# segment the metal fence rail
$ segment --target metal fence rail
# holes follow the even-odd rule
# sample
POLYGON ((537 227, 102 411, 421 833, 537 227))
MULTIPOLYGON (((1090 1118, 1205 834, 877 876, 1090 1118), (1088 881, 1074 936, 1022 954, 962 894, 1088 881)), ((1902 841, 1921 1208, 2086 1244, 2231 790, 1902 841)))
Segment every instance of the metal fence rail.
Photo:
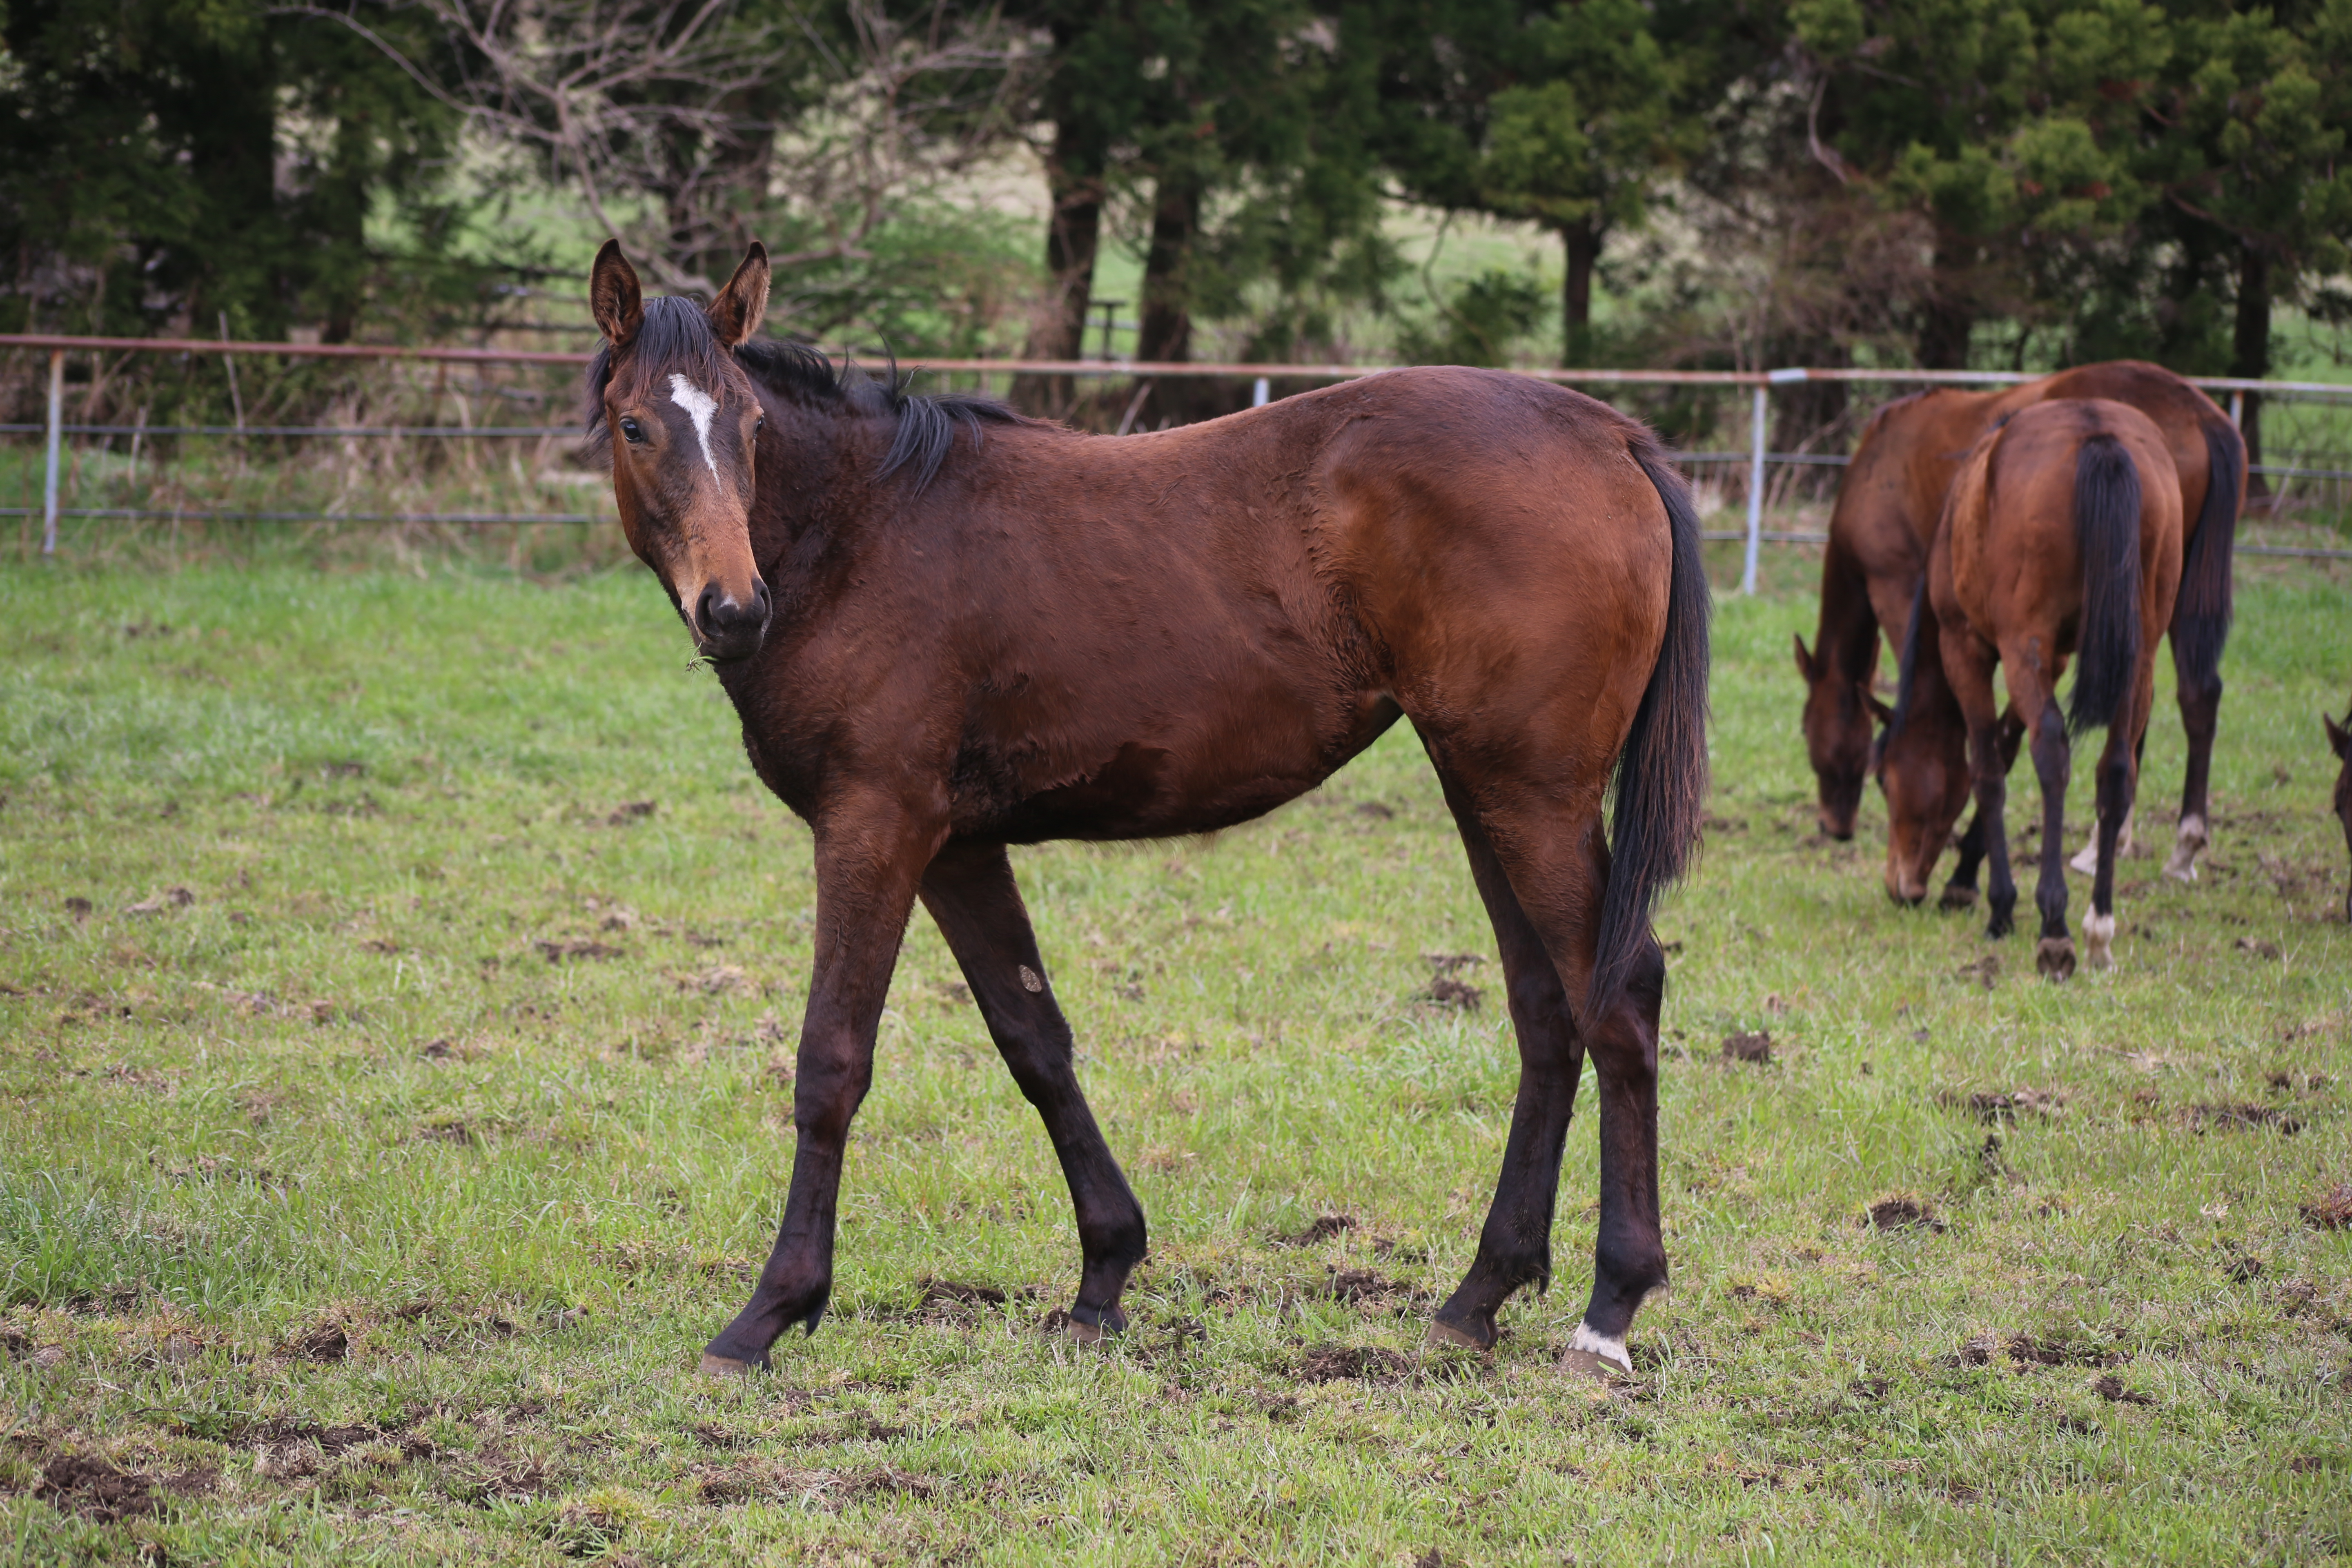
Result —
MULTIPOLYGON (((43 553, 54 553, 58 519, 307 521, 319 521, 466 525, 592 523, 604 520, 597 513, 310 511, 228 508, 76 508, 59 504, 62 443, 67 436, 131 438, 135 446, 148 438, 522 440, 578 442, 587 432, 572 425, 227 425, 68 424, 63 417, 64 368, 68 354, 221 356, 234 378, 235 360, 247 357, 470 365, 585 366, 591 354, 556 351, 0 334, 0 349, 47 353, 47 417, 42 424, 0 423, 0 435, 44 435, 43 553)), ((1746 467, 1745 530, 1707 531, 1706 538, 1745 542, 1742 592, 1753 592, 1762 542, 1822 543, 1826 534, 1763 528, 1767 467, 1841 468, 1851 460, 1844 454, 1769 451, 1767 442, 1772 391, 1807 383, 2000 386, 2035 378, 2023 373, 1796 367, 1761 371, 1686 371, 1624 369, 1523 369, 1517 373, 1562 384, 1746 388, 1750 392, 1750 441, 1744 450, 1675 452, 1672 459, 1686 467, 1746 467)), ((1221 378, 1253 382, 1255 403, 1267 402, 1273 381, 1339 382, 1366 377, 1393 367, 1360 365, 939 359, 908 363, 901 369, 980 377, 1031 375, 1134 380, 1221 378)), ((2231 419, 2242 420, 2244 396, 2352 402, 2352 384, 2189 376, 2190 384, 2227 398, 2231 419)), ((2256 465, 2252 472, 2276 480, 2352 481, 2352 468, 2291 463, 2256 465)), ((2352 560, 2352 550, 2244 544, 2245 554, 2352 560)), ((30 517, 37 508, 0 506, 0 516, 30 517)))

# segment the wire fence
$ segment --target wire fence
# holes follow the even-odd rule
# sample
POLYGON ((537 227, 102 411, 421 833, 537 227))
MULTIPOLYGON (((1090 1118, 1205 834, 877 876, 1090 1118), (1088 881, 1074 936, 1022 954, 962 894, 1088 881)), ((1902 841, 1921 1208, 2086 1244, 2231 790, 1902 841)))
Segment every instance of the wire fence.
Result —
MULTIPOLYGON (((579 464, 584 426, 545 417, 574 397, 587 353, 562 351, 0 334, 0 353, 46 361, 45 419, 0 422, 0 438, 41 437, 40 497, 34 504, 21 440, 0 445, 17 455, 18 505, 0 505, 0 517, 42 518, 42 552, 56 552, 59 520, 360 523, 456 527, 595 524, 614 518, 601 477, 579 464), (183 379, 220 367, 232 421, 149 422, 146 401, 131 419, 88 416, 131 401, 126 373, 134 362, 174 367, 183 379), (397 502, 403 496, 445 496, 456 488, 484 502, 460 510, 397 502), (84 418, 67 419, 68 370, 79 361, 84 418), (549 489, 581 492, 569 506, 545 507, 549 489), (506 409, 541 413, 531 423, 486 417, 506 409), (273 362, 275 378, 251 384, 256 361, 273 362)), ((1715 438, 1672 456, 1694 479, 1709 510, 1744 505, 1743 527, 1706 530, 1707 539, 1743 542, 1742 589, 1753 592, 1762 544, 1824 542, 1819 528, 1766 526, 1766 513, 1824 504, 1874 401, 1854 399, 1853 391, 1950 385, 1993 387, 2032 379, 2024 374, 1802 367, 1756 372, 1618 369, 1527 369, 1518 374, 1591 390, 1667 426, 1715 438)), ((2190 377, 2242 421, 2253 401, 2263 416, 2253 486, 2264 519, 2307 518, 2321 540, 2242 541, 2245 554, 2352 560, 2335 542, 2352 494, 2352 384, 2190 377)), ((1381 372, 1383 365, 929 359, 903 366, 960 389, 1005 393, 1017 376, 1094 384, 1105 416, 1126 395, 1122 435, 1159 383, 1217 384, 1234 407, 1381 372)))

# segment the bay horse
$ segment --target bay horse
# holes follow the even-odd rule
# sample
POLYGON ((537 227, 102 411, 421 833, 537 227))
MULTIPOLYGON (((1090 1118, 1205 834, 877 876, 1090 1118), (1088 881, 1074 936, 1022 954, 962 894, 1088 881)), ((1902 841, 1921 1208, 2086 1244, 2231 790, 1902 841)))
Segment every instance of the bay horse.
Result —
MULTIPOLYGON (((2159 366, 2127 360, 2082 366, 2003 390, 1978 393, 1943 387, 1895 401, 1874 415, 1842 479, 1825 547, 1820 618, 1814 647, 1795 638, 1796 662, 1808 688, 1802 725, 1818 784, 1822 828, 1834 839, 1850 839, 1865 780, 1875 770, 1874 736, 1891 711, 1873 695, 1882 629, 1893 646, 1902 641, 1953 476, 1979 437, 2026 407, 2057 398, 2107 398, 2137 407, 2161 429, 2175 464, 2188 529, 2181 588, 2168 629, 2188 751, 2180 818, 2167 873, 2189 882, 2209 837, 2208 777, 2222 688, 2219 665, 2231 621, 2233 542, 2246 474, 2243 439, 2223 413, 2200 391, 2159 366)), ((1918 902, 1945 843, 1890 846, 1885 877, 1890 894, 1902 903, 1918 902)), ((1961 840, 1958 868, 1943 894, 1947 909, 1972 906, 1984 841, 1974 823, 1961 840)), ((1962 802, 1971 789, 1966 765, 1954 763, 1941 785, 1962 802)), ((1940 683, 1932 644, 1917 679, 1940 683)), ((1933 768, 1937 757, 1896 758, 1898 767, 1933 768)), ((2012 722, 2003 735, 2012 756, 2020 731, 2012 722)))
MULTIPOLYGON (((2341 825, 2346 837, 2348 850, 2352 850, 2352 710, 2348 710, 2344 723, 2339 726, 2330 715, 2323 714, 2323 723, 2332 750, 2342 763, 2335 786, 2332 809, 2341 825)), ((2352 887, 2347 887, 2346 915, 2347 924, 2352 924, 2352 887)))
POLYGON ((1900 687, 1881 766, 1893 833, 1917 842, 1942 842, 1959 813, 1947 792, 1908 782, 1895 741, 1911 735, 1914 757, 1948 752, 1964 742, 1990 868, 1989 937, 2009 933, 2016 898, 2003 815, 2008 754, 1992 678, 1998 662, 2043 791, 2036 970, 2052 980, 2071 978, 2077 956, 2066 925, 2063 820, 2073 737, 2091 728, 2108 731, 2096 773, 2095 870, 2085 937, 2092 967, 2112 963, 2114 874, 2120 834, 2136 790, 2138 749, 2152 707, 2155 645, 2173 616, 2182 570, 2180 481, 2162 430, 2137 408, 2107 399, 2035 403, 1979 439, 1954 479, 1930 552, 1926 583, 1906 633, 1900 687), (1948 688, 1930 687, 1917 679, 1928 639, 1936 639, 1948 688), (2071 656, 2078 664, 2071 700, 2062 716, 2056 686, 2071 656))
POLYGON ((1694 852, 1705 785, 1709 599, 1690 498, 1648 429, 1588 397, 1512 374, 1450 368, 1388 372, 1205 423, 1128 438, 1083 435, 970 396, 920 396, 836 369, 816 351, 758 336, 769 266, 757 245, 707 308, 680 298, 646 299, 616 243, 595 258, 590 304, 605 341, 587 376, 590 427, 608 441, 618 517, 735 706, 757 776, 814 830, 814 954, 793 1094, 797 1142, 782 1227, 747 1306, 707 1346, 701 1367, 715 1375, 761 1366, 788 1326, 815 1327, 829 1300, 844 1144, 870 1080, 877 1026, 907 920, 919 899, 938 924, 1018 1086, 1041 1114, 1072 1194, 1082 1263, 1069 1331, 1087 1341, 1123 1328, 1122 1289, 1147 1247, 1146 1221, 1078 1087, 1072 1040, 1015 882, 1006 847, 1050 839, 1126 840, 1210 832, 1255 817, 1312 789, 1403 715, 1431 757, 1498 941, 1521 1060, 1517 1097, 1495 1198, 1466 1278, 1434 1316, 1433 1340, 1491 1347, 1498 1308, 1522 1285, 1547 1286, 1559 1163, 1586 1051, 1596 1064, 1601 1108, 1600 1215, 1592 1292, 1570 1353, 1586 1372, 1630 1365, 1624 1340, 1642 1298, 1665 1282, 1656 1159, 1657 1026, 1665 973, 1649 909, 1694 852), (1601 808, 1614 781, 1614 831, 1604 839, 1601 808))

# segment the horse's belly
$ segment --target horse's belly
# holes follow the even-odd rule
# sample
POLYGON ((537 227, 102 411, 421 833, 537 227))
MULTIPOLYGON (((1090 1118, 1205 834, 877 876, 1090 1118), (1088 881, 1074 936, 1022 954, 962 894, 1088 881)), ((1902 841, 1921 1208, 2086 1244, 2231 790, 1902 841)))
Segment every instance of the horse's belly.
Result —
POLYGON ((1193 716, 1193 721, 1155 726, 1150 733, 1084 749, 1085 763, 1052 772, 1021 764, 1016 745, 1000 750, 969 743, 957 761, 955 829, 961 835, 1027 842, 1061 838, 1114 840, 1169 837, 1212 831, 1257 817, 1313 788, 1383 731, 1401 711, 1385 693, 1364 693, 1333 704, 1265 703, 1193 716))

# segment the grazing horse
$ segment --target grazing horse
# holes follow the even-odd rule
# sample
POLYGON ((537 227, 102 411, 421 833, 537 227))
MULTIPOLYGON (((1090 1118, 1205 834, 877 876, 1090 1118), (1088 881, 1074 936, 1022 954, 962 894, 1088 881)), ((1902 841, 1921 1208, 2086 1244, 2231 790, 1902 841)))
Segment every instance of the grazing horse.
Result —
POLYGON ((2042 919, 2036 969, 2053 980, 2071 977, 2077 959, 2067 928, 2063 835, 2073 735, 2101 727, 2108 731, 2096 775, 2097 815, 2093 910, 2084 925, 2093 968, 2112 963, 2114 873, 2120 829, 2133 801, 2139 745, 2152 706, 2155 645, 2172 617, 2181 574, 2182 512, 2178 475, 2161 429, 2134 407, 2108 399, 2036 403, 1980 439, 1962 466, 1948 494, 1903 653, 1901 686, 1880 768, 1893 832, 1916 841, 1940 842, 1958 816, 1958 805, 1938 787, 1916 787, 1919 773, 1942 773, 1964 742, 1990 868, 1989 937, 2010 932, 2015 901, 2003 814, 2007 767, 1993 677, 1997 661, 2039 774, 2044 804, 2037 904, 2042 919), (1936 639, 1946 687, 1919 680, 1928 639, 1936 639), (2070 656, 2079 656, 2071 702, 2062 717, 2056 686, 2070 656), (1940 756, 1928 770, 1908 759, 1940 756))
MULTIPOLYGON (((2352 710, 2347 710, 2346 721, 2339 726, 2331 716, 2323 715, 2323 721, 2331 748, 2343 763, 2334 789, 2333 810, 2344 830, 2348 849, 2352 849, 2352 710)), ((2352 887, 2347 887, 2346 904, 2347 922, 2352 925, 2352 887)))
MULTIPOLYGON (((2203 394, 2162 368, 2134 361, 2084 366, 1994 393, 1938 389, 1897 400, 1874 414, 1841 482, 1824 558, 1820 623, 1813 648, 1796 638, 1796 660, 1808 687, 1802 725, 1819 784, 1822 829, 1837 839, 1850 838, 1865 779, 1874 768, 1874 731, 1890 711, 1872 695, 1882 628, 1891 643, 1902 638, 1953 476, 1979 437, 2025 407, 2057 398, 2108 398, 2137 407, 2161 429, 2177 468, 2184 516, 2190 519, 2182 584, 2169 628, 2179 705, 2189 746, 2178 839, 2165 869, 2181 880, 2195 880, 2195 858, 2208 841, 2208 777, 2221 692, 2220 661, 2231 618, 2232 545, 2245 476, 2244 442, 2224 415, 2203 394)), ((1944 840, 1889 850, 1887 888, 1900 902, 1919 901, 1944 840)), ((1974 824, 1961 842, 1959 866, 1945 893, 1946 908, 1973 905, 1982 840, 1974 824)), ((1965 767, 1956 763, 1942 784, 1964 801, 1969 787, 1965 767)), ((1932 646, 1919 680, 1940 683, 1932 646)), ((2012 756, 2019 731, 2005 732, 2012 756)))
POLYGON ((1087 1341, 1124 1327, 1120 1293, 1146 1248, 1146 1220, 1078 1088, 1072 1040, 1014 880, 1006 846, 1050 839, 1124 840, 1208 832, 1255 817, 1314 787, 1405 715, 1438 773, 1499 942, 1522 1070, 1496 1194, 1466 1279, 1436 1314, 1433 1339, 1488 1347, 1506 1298, 1549 1279, 1549 1233, 1565 1134, 1586 1051, 1598 1070, 1601 1153, 1594 1284, 1571 1353, 1586 1370, 1629 1365, 1624 1338, 1642 1298, 1666 1281, 1656 1169, 1656 1049, 1664 968, 1648 911, 1695 847, 1705 785, 1708 596, 1690 499, 1648 429, 1585 396, 1507 374, 1442 368, 1386 373, 1213 421, 1130 438, 1084 435, 970 397, 919 397, 841 372, 813 350, 755 337, 769 279, 757 246, 709 306, 644 297, 616 244, 595 259, 590 302, 607 342, 589 371, 591 428, 606 433, 621 526, 662 584, 737 710, 758 776, 813 828, 817 888, 814 964, 793 1087, 797 1146, 781 1231, 747 1307, 707 1347, 705 1372, 760 1366, 789 1325, 814 1328, 829 1300, 843 1148, 871 1075, 876 1030, 907 918, 919 899, 940 926, 1013 1079, 1042 1116, 1071 1190, 1083 1262, 1070 1330, 1087 1341), (1601 805, 1614 781, 1614 832, 1604 840, 1601 805))

